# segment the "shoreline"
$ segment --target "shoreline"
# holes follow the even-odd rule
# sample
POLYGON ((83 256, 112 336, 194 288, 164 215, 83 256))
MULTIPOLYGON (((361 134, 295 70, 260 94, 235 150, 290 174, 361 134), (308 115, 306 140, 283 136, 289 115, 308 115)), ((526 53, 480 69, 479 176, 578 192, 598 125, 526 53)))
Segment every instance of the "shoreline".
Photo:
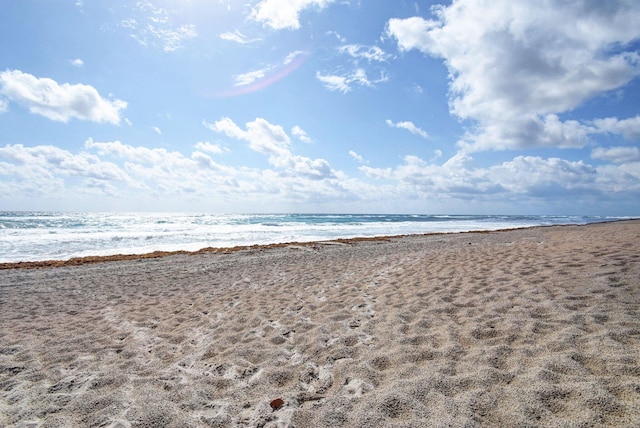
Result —
POLYGON ((84 265, 59 269, 6 269, 0 277, 0 343, 0 425, 8 428, 49 426, 127 428, 146 426, 191 427, 260 426, 264 427, 461 426, 635 426, 640 418, 640 220, 625 222, 535 227, 497 232, 411 235, 389 239, 278 246, 274 248, 220 253, 182 254, 171 257, 84 265))
POLYGON ((385 241, 396 238, 400 238, 408 236, 422 236, 424 235, 400 235, 371 237, 339 238, 334 240, 293 242, 266 244, 259 244, 243 246, 227 247, 207 247, 194 251, 179 250, 173 251, 156 251, 148 253, 134 254, 118 254, 102 256, 93 256, 77 257, 65 260, 50 260, 0 263, 0 270, 19 269, 31 269, 72 266, 79 266, 87 264, 104 263, 122 261, 164 258, 179 255, 196 255, 212 253, 217 253, 226 254, 238 252, 255 250, 257 251, 277 248, 298 247, 313 247, 319 245, 330 245, 334 243, 352 244, 352 243, 368 241, 385 241))
POLYGON ((583 224, 570 224, 542 225, 486 230, 476 230, 460 232, 433 232, 417 234, 389 235, 366 237, 340 238, 318 241, 297 241, 267 244, 246 245, 231 247, 207 247, 193 251, 182 250, 170 251, 155 251, 147 253, 131 254, 117 254, 101 256, 91 256, 75 257, 64 260, 51 259, 43 260, 0 263, 0 270, 53 268, 122 261, 150 259, 155 259, 179 255, 196 255, 208 253, 229 253, 254 250, 258 251, 276 248, 297 247, 312 247, 320 245, 330 245, 334 243, 351 244, 369 241, 384 241, 409 237, 449 235, 499 233, 516 230, 523 230, 539 228, 573 226, 587 226, 593 224, 601 224, 640 221, 640 218, 630 218, 628 219, 608 220, 583 224))
POLYGON ((89 264, 115 262, 133 260, 155 259, 180 255, 194 255, 210 253, 220 253, 224 254, 242 251, 258 251, 276 248, 299 247, 314 247, 320 245, 343 244, 353 245, 359 242, 374 241, 385 241, 410 237, 471 234, 478 233, 495 233, 549 227, 578 226, 587 226, 593 224, 599 224, 640 221, 640 218, 626 218, 628 219, 608 220, 591 223, 543 225, 508 228, 501 229, 473 230, 461 232, 434 232, 399 235, 387 235, 349 238, 339 238, 320 241, 296 241, 267 244, 243 245, 232 247, 207 247, 192 251, 183 250, 169 251, 153 251, 148 253, 130 254, 115 254, 103 256, 94 256, 74 257, 64 260, 53 259, 17 262, 8 262, 0 263, 0 270, 21 269, 35 269, 78 266, 89 264))

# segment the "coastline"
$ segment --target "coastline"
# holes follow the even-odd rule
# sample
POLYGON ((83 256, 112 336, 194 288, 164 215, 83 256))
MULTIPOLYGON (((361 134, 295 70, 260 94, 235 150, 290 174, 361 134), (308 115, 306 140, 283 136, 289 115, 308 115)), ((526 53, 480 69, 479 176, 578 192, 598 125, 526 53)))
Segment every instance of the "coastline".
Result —
POLYGON ((581 225, 546 226, 502 231, 422 235, 242 248, 236 251, 175 254, 165 257, 93 263, 49 269, 10 269, 0 275, 0 322, 3 326, 0 349, 0 426, 103 426, 113 428, 144 426, 298 426, 565 426, 582 425, 633 426, 640 416, 640 220, 581 225))
POLYGON ((490 231, 551 225, 572 224, 586 224, 631 219, 627 217, 560 215, 556 216, 532 215, 424 215, 392 214, 240 214, 234 215, 191 213, 128 213, 0 212, 0 268, 78 265, 94 262, 158 257, 167 255, 208 250, 215 252, 278 244, 295 245, 339 239, 393 237, 434 233, 462 233, 476 231, 490 231))
MULTIPOLYGON (((69 259, 59 260, 54 259, 44 260, 12 262, 0 262, 0 270, 21 269, 32 269, 75 266, 90 264, 132 260, 153 259, 179 255, 194 255, 208 253, 228 253, 240 251, 265 250, 276 248, 299 247, 315 247, 319 245, 330 245, 334 243, 354 244, 358 242, 373 241, 385 241, 415 236, 448 235, 503 232, 515 230, 550 227, 575 226, 586 226, 586 224, 565 224, 563 225, 544 225, 486 230, 476 230, 461 232, 434 232, 417 234, 387 235, 368 237, 341 238, 318 241, 299 241, 265 244, 245 245, 230 247, 208 247, 193 251, 180 250, 174 251, 156 251, 147 253, 127 254, 118 254, 99 256, 74 257, 69 259)), ((604 221, 588 224, 600 224, 633 221, 640 221, 634 218, 620 220, 604 221)))
POLYGON ((277 248, 300 247, 314 247, 320 245, 330 245, 334 243, 351 244, 366 241, 381 241, 415 235, 395 235, 393 236, 343 238, 333 240, 321 241, 290 242, 284 243, 263 244, 229 247, 208 247, 193 251, 177 250, 179 251, 155 251, 150 253, 134 254, 119 254, 103 256, 94 256, 78 257, 65 260, 53 260, 33 261, 0 263, 0 270, 19 269, 30 269, 75 266, 79 266, 87 264, 101 263, 133 260, 154 259, 180 255, 195 255, 211 253, 218 253, 225 254, 243 251, 259 251, 277 248))

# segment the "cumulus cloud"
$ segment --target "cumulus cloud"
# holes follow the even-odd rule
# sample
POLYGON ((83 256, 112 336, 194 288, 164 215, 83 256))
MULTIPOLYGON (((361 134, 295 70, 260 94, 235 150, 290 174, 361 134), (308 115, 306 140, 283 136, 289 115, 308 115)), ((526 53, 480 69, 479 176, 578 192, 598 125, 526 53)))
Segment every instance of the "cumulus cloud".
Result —
POLYGON ((290 142, 290 138, 280 125, 273 125, 262 118, 257 118, 253 121, 246 123, 246 130, 243 130, 229 118, 225 117, 211 124, 205 121, 204 125, 213 131, 238 139, 243 140, 248 142, 251 149, 257 152, 271 156, 275 159, 283 157, 288 157, 290 154, 289 148, 290 142))
POLYGON ((427 54, 431 53, 430 49, 435 43, 431 35, 431 31, 438 29, 439 25, 438 21, 428 20, 417 16, 404 19, 393 18, 388 21, 386 31, 387 35, 397 39, 398 46, 401 51, 408 51, 413 49, 417 49, 427 54))
POLYGON ((216 171, 222 169, 213 160, 210 156, 201 152, 197 151, 192 153, 191 160, 195 161, 197 165, 198 165, 200 169, 205 169, 212 170, 216 171))
POLYGON ((177 152, 172 153, 162 148, 149 148, 140 146, 136 147, 124 144, 118 140, 106 142, 95 142, 91 137, 85 141, 84 146, 86 149, 95 150, 99 155, 108 156, 129 160, 138 163, 154 164, 155 165, 166 163, 167 159, 176 158, 177 152))
MULTIPOLYGON (((205 126, 215 132, 237 139, 246 141, 251 149, 267 156, 270 164, 281 169, 281 173, 285 175, 298 176, 315 179, 327 179, 336 177, 336 173, 325 159, 312 159, 292 154, 290 148, 291 140, 281 125, 273 125, 261 117, 245 124, 246 129, 242 129, 229 118, 225 117, 213 123, 203 122, 205 126)), ((302 130, 298 127, 293 127, 299 135, 302 130)))
POLYGON ((627 140, 632 141, 636 141, 640 140, 640 115, 633 118, 619 120, 616 118, 610 118, 598 119, 594 121, 594 126, 600 131, 615 134, 620 134, 627 140))
MULTIPOLYGON (((123 169, 137 178, 140 182, 159 180, 164 183, 170 183, 174 180, 188 181, 189 179, 198 180, 200 172, 204 170, 229 171, 233 170, 218 164, 208 155, 198 150, 211 152, 216 150, 214 145, 206 143, 198 143, 194 152, 188 157, 177 151, 169 151, 163 148, 150 148, 125 144, 119 141, 96 142, 90 137, 84 144, 85 149, 95 152, 104 157, 108 157, 113 160, 125 161, 123 169)), ((150 182, 145 186, 152 187, 150 182)))
POLYGON ((0 73, 0 93, 17 104, 29 109, 30 112, 44 116, 55 121, 67 122, 73 118, 101 123, 105 122, 115 124, 120 124, 120 111, 127 107, 127 103, 119 99, 109 100, 102 97, 94 87, 82 84, 58 83, 54 80, 49 78, 39 78, 19 70, 10 70, 0 73))
POLYGON ((395 123, 390 120, 386 120, 386 123, 388 126, 397 128, 404 129, 414 134, 426 139, 428 136, 427 132, 423 130, 416 126, 413 122, 409 121, 404 121, 395 123))
POLYGON ((481 168, 476 168, 473 164, 473 159, 466 153, 460 152, 441 165, 429 163, 416 156, 408 155, 404 157, 404 163, 392 168, 372 168, 361 165, 360 170, 373 179, 393 180, 398 182, 398 188, 411 195, 423 198, 437 196, 449 198, 456 198, 473 197, 474 195, 495 193, 501 190, 500 185, 489 179, 487 171, 481 168))
POLYGON ((299 15, 301 11, 310 8, 315 7, 321 10, 335 1, 333 0, 261 0, 252 11, 250 18, 276 30, 289 29, 300 29, 299 15))
POLYGON ((592 158, 620 164, 624 163, 640 161, 640 148, 636 147, 623 147, 618 146, 616 147, 612 147, 606 148, 598 147, 592 150, 591 155, 592 158))
POLYGON ((222 154, 228 151, 228 149, 226 149, 217 144, 213 144, 207 141, 208 142, 198 142, 194 147, 199 150, 215 154, 222 154))
POLYGON ((550 198, 572 193, 585 193, 591 191, 598 178, 598 173, 596 168, 581 161, 569 161, 557 158, 550 158, 546 159, 535 156, 519 156, 510 161, 490 168, 490 173, 493 180, 498 181, 506 188, 515 193, 524 193, 535 197, 550 198))
POLYGON ((109 158, 112 162, 120 164, 122 169, 129 175, 134 183, 131 187, 141 189, 157 191, 167 195, 191 194, 197 188, 199 193, 208 186, 219 185, 226 188, 228 184, 227 178, 235 175, 236 169, 216 163, 203 149, 210 148, 205 144, 199 145, 197 150, 187 156, 177 151, 169 151, 163 148, 150 148, 125 144, 119 141, 95 142, 91 138, 86 141, 84 146, 88 151, 93 152, 104 158, 109 158))
POLYGON ((308 135, 302 128, 296 125, 292 128, 291 133, 293 135, 299 139, 301 141, 308 144, 312 142, 311 138, 308 135))
POLYGON ((427 162, 416 156, 405 156, 403 163, 392 168, 375 168, 363 165, 358 168, 368 177, 375 180, 393 181, 397 183, 395 191, 409 197, 451 199, 497 202, 508 200, 513 203, 542 202, 550 204, 571 200, 573 204, 586 201, 595 196, 603 198, 614 192, 627 192, 631 195, 640 192, 640 172, 629 173, 638 166, 638 162, 614 166, 595 167, 582 161, 570 161, 557 158, 544 158, 536 156, 518 156, 501 164, 488 167, 478 167, 469 153, 459 152, 441 165, 427 162))
POLYGON ((365 161, 363 157, 356 152, 352 150, 349 150, 348 154, 359 163, 364 163, 365 161))
POLYGON ((475 150, 515 148, 541 146, 582 147, 589 141, 584 136, 593 130, 587 124, 561 122, 557 115, 575 108, 587 100, 605 92, 622 87, 640 74, 640 55, 629 45, 640 37, 640 4, 633 2, 514 2, 506 0, 458 0, 449 6, 434 8, 434 21, 418 17, 388 20, 386 34, 395 39, 401 52, 416 49, 426 54, 443 59, 450 72, 450 110, 458 117, 475 121, 478 127, 466 138, 470 143, 466 148, 475 150))
POLYGON ((220 146, 204 142, 196 143, 192 152, 183 153, 164 149, 128 145, 118 141, 97 142, 90 138, 75 152, 48 145, 28 147, 19 144, 0 147, 0 199, 7 200, 35 196, 76 200, 80 194, 99 194, 128 201, 148 201, 155 198, 177 200, 218 201, 242 200, 255 209, 273 207, 278 203, 323 203, 358 202, 358 206, 375 206, 379 200, 423 203, 427 201, 457 201, 459 208, 468 207, 470 203, 500 203, 506 200, 527 210, 534 204, 547 207, 557 204, 565 208, 591 207, 593 197, 605 202, 609 195, 617 194, 616 202, 625 194, 627 200, 634 201, 640 196, 640 155, 637 148, 624 147, 594 150, 593 157, 610 162, 597 167, 584 162, 534 156, 519 156, 495 166, 478 166, 469 152, 460 152, 441 163, 424 160, 414 155, 405 156, 397 166, 371 167, 356 151, 350 150, 349 155, 359 163, 360 178, 333 169, 327 160, 304 157, 292 152, 282 127, 259 118, 240 127, 228 118, 224 118, 207 126, 216 132, 245 142, 254 150, 267 156, 269 167, 263 168, 242 166, 234 167, 218 163, 210 156, 225 151, 220 146), (256 201, 268 200, 268 205, 256 206, 256 201))
POLYGON ((68 62, 72 65, 76 67, 82 67, 84 64, 83 60, 79 58, 75 59, 68 62))
POLYGON ((53 146, 44 145, 33 147, 26 147, 20 144, 0 146, 0 159, 7 161, 16 166, 21 166, 13 170, 24 179, 35 179, 46 188, 50 187, 44 183, 57 175, 68 176, 75 176, 100 180, 131 182, 130 178, 123 170, 113 163, 104 161, 97 157, 87 153, 74 154, 66 150, 53 146))
POLYGON ((284 130, 281 125, 273 125, 262 118, 257 118, 253 121, 246 123, 246 130, 243 130, 229 118, 226 117, 211 124, 204 123, 208 128, 216 132, 225 134, 225 135, 248 142, 251 149, 260 153, 275 156, 282 156, 286 157, 290 155, 289 147, 290 143, 290 139, 284 130))

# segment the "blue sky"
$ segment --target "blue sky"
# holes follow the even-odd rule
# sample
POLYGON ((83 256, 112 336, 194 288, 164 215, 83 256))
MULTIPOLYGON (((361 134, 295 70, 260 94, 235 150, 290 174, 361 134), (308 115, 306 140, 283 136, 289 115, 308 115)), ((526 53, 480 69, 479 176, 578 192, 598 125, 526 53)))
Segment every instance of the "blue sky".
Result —
POLYGON ((181 211, 234 212, 362 212, 403 213, 640 215, 640 2, 465 0, 450 2, 387 0, 227 0, 55 1, 24 0, 5 2, 0 20, 0 210, 181 211))

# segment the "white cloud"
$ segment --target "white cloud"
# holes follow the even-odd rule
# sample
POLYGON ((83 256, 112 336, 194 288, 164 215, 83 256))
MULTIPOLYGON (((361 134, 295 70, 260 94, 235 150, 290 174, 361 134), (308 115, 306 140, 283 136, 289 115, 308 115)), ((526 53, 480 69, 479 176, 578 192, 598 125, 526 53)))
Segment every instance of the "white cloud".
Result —
POLYGON ((235 87, 245 86, 265 78, 269 74, 273 75, 277 72, 281 70, 286 66, 290 64, 295 60, 307 55, 304 51, 293 51, 288 54, 281 62, 267 65, 262 68, 233 76, 234 84, 235 87))
POLYGON ((24 107, 28 108, 30 112, 44 116, 55 121, 67 122, 73 118, 101 123, 106 122, 114 124, 120 124, 120 110, 127 108, 127 102, 116 99, 111 101, 101 97, 96 89, 89 85, 64 83, 60 85, 51 78, 38 78, 30 74, 17 70, 0 72, 0 93, 12 101, 24 107))
POLYGON ((388 21, 386 31, 387 35, 397 39, 398 46, 401 51, 408 51, 413 49, 417 49, 427 54, 431 53, 430 48, 434 43, 430 33, 433 30, 438 28, 439 24, 437 21, 427 20, 421 17, 412 17, 404 19, 393 18, 388 21))
POLYGON ((160 148, 137 147, 121 143, 120 141, 106 142, 95 142, 90 138, 84 144, 85 149, 95 152, 100 156, 109 158, 114 162, 119 162, 133 182, 132 187, 140 189, 156 189, 169 195, 184 192, 188 193, 189 189, 202 188, 213 183, 224 183, 224 176, 216 176, 209 174, 212 170, 226 175, 235 173, 235 169, 217 164, 210 156, 199 151, 195 151, 188 157, 177 151, 170 151, 160 148))
POLYGON ((3 113, 7 111, 8 110, 9 102, 8 100, 0 98, 0 113, 3 113))
POLYGON ((335 0, 261 0, 253 10, 250 17, 256 21, 261 22, 265 25, 277 30, 288 29, 300 29, 299 15, 302 10, 314 7, 322 9, 331 4, 335 0))
POLYGON ((132 30, 136 30, 139 26, 138 21, 133 18, 129 18, 121 21, 120 21, 119 25, 120 27, 132 30))
POLYGON ((640 56, 629 44, 640 37, 640 2, 514 2, 507 0, 459 0, 448 6, 434 9, 436 20, 429 20, 419 17, 388 20, 386 34, 396 39, 401 52, 416 49, 428 55, 443 58, 450 72, 450 109, 458 117, 475 121, 478 126, 467 138, 467 149, 481 150, 540 146, 581 147, 589 142, 585 135, 593 131, 588 124, 560 122, 557 115, 575 108, 594 96, 623 86, 640 74, 640 56))
POLYGON ((179 25, 173 23, 173 13, 166 9, 155 6, 148 1, 138 1, 133 8, 133 12, 138 15, 137 18, 133 17, 125 19, 120 22, 119 26, 126 29, 131 30, 130 36, 145 47, 150 45, 160 47, 166 52, 172 52, 182 48, 185 41, 197 37, 198 33, 195 25, 191 24, 185 24, 179 25))
POLYGON ((418 127, 412 122, 408 121, 404 121, 395 123, 390 120, 386 120, 386 124, 391 127, 393 127, 407 130, 413 134, 421 137, 425 139, 429 137, 427 132, 423 130, 418 127))
POLYGON ((497 149, 523 146, 523 142, 534 141, 536 146, 549 146, 563 148, 580 148, 592 143, 591 136, 605 133, 620 135, 627 140, 636 141, 640 139, 640 116, 621 120, 614 118, 597 119, 592 121, 560 120, 556 114, 549 114, 542 116, 525 116, 517 118, 513 118, 507 126, 501 122, 492 122, 485 125, 481 134, 469 136, 469 140, 473 140, 472 144, 461 142, 462 146, 472 150, 487 148, 497 149))
POLYGON ((636 147, 626 147, 612 147, 606 148, 598 147, 592 150, 591 157, 594 159, 598 159, 619 164, 640 161, 640 148, 636 147))
POLYGON ((467 152, 459 152, 441 165, 427 162, 415 156, 406 156, 403 163, 393 168, 374 168, 360 165, 359 169, 371 179, 397 182, 395 192, 402 195, 406 198, 415 197, 427 199, 458 199, 464 201, 483 201, 491 203, 501 203, 508 199, 511 203, 526 206, 528 202, 549 204, 570 202, 573 207, 580 202, 589 206, 593 197, 605 198, 613 192, 627 192, 631 195, 640 191, 640 173, 631 174, 627 172, 639 163, 631 163, 614 167, 597 168, 580 161, 569 161, 557 158, 543 158, 535 156, 519 156, 502 164, 484 168, 476 166, 472 157, 467 152))
POLYGON ((594 124, 600 132, 605 132, 622 135, 627 140, 632 141, 636 141, 640 140, 640 114, 637 117, 620 120, 616 118, 612 118, 598 119, 594 121, 594 124))
POLYGON ((349 150, 348 154, 359 163, 364 163, 365 161, 363 157, 356 152, 352 150, 349 150))
POLYGON ((213 160, 210 156, 201 152, 197 151, 192 153, 191 159, 196 162, 200 169, 206 169, 213 170, 217 171, 221 169, 213 160))
POLYGON ((205 122, 205 126, 214 131, 238 139, 243 140, 248 142, 251 149, 257 152, 269 155, 274 159, 290 156, 289 146, 291 140, 282 127, 278 125, 273 125, 264 119, 258 118, 251 122, 246 123, 247 130, 245 131, 240 128, 229 118, 224 118, 212 124, 205 122))
POLYGON ((332 30, 328 31, 325 34, 329 36, 333 36, 339 41, 342 43, 344 43, 347 41, 346 37, 345 37, 334 31, 330 31, 332 30))
POLYGON ((195 25, 190 24, 186 25, 182 25, 172 28, 158 28, 154 26, 148 26, 148 33, 161 42, 163 50, 167 52, 172 52, 183 47, 183 42, 189 39, 194 38, 198 35, 195 25))
POLYGON ((151 128, 159 135, 162 135, 162 132, 160 128, 154 126, 154 127, 151 128))
POLYGON ((172 153, 163 148, 153 149, 142 147, 135 147, 121 143, 120 141, 106 142, 94 142, 91 137, 85 141, 84 146, 86 149, 95 150, 99 155, 106 156, 110 156, 130 160, 138 163, 159 164, 165 163, 166 159, 175 157, 177 152, 172 153))
POLYGON ((302 128, 296 125, 292 128, 291 133, 291 134, 295 136, 301 141, 308 144, 312 142, 311 138, 308 135, 302 128))
POLYGON ((232 76, 235 82, 233 86, 242 86, 250 84, 257 80, 264 78, 265 76, 272 68, 269 67, 257 70, 256 70, 242 74, 232 76))
MULTIPOLYGON (((640 161, 636 161, 615 165, 610 164, 598 167, 598 186, 602 188, 606 188, 610 194, 614 194, 628 195, 627 198, 620 198, 615 200, 614 210, 619 205, 627 204, 632 201, 636 201, 640 199, 640 161)), ((637 208, 631 212, 631 215, 637 216, 637 208)))
POLYGON ((232 32, 226 32, 219 35, 219 39, 220 38, 224 40, 231 41, 244 45, 253 43, 262 40, 258 38, 251 39, 247 38, 247 36, 237 30, 232 32))
POLYGON ((394 178, 394 173, 392 168, 379 168, 371 167, 363 165, 357 168, 362 172, 368 177, 375 180, 386 180, 394 178))
POLYGON ((46 146, 26 147, 21 144, 0 146, 0 159, 5 159, 21 167, 15 171, 23 178, 28 179, 33 178, 46 189, 50 188, 45 182, 57 175, 68 176, 75 176, 102 180, 130 182, 128 175, 115 164, 103 161, 97 157, 86 153, 74 154, 54 146, 46 146))
POLYGON ((314 180, 330 179, 335 177, 335 174, 330 165, 325 159, 320 158, 316 159, 295 155, 281 159, 281 162, 276 162, 275 165, 282 168, 286 168, 284 172, 295 176, 299 176, 314 180))
POLYGON ((382 49, 376 46, 366 46, 358 44, 348 44, 350 45, 345 45, 338 48, 340 53, 346 53, 356 59, 364 59, 370 62, 386 62, 391 56, 383 51, 382 49))
POLYGON ((194 147, 199 150, 215 154, 222 154, 228 151, 228 149, 226 149, 217 144, 213 144, 207 141, 208 142, 198 142, 194 147))
POLYGON ((230 137, 238 138, 239 139, 243 137, 244 133, 233 121, 233 120, 227 117, 223 117, 223 118, 213 123, 206 121, 206 119, 202 122, 205 127, 215 132, 222 133, 230 137))
POLYGON ((534 156, 518 156, 509 162, 490 168, 491 178, 512 192, 528 194, 535 197, 548 198, 560 197, 568 193, 584 193, 592 190, 598 178, 598 173, 595 168, 581 161, 574 162, 556 158, 545 159, 534 156))
MULTIPOLYGON (((270 164, 280 169, 285 176, 300 176, 313 179, 326 179, 335 177, 336 173, 325 159, 312 159, 292 154, 290 147, 291 140, 281 125, 273 125, 261 117, 245 124, 246 130, 242 129, 229 118, 223 118, 211 124, 204 120, 203 124, 212 131, 224 134, 230 137, 248 142, 251 149, 268 156, 268 160, 270 164)), ((293 127, 297 132, 302 130, 298 127, 293 127)))
POLYGON ((324 75, 319 72, 316 73, 316 78, 324 84, 326 88, 332 91, 339 91, 343 93, 349 92, 352 89, 350 88, 348 78, 344 76, 332 75, 324 75))
POLYGON ((373 80, 368 77, 373 71, 371 65, 372 62, 377 63, 386 62, 390 56, 377 46, 366 46, 358 44, 350 44, 339 47, 338 51, 343 54, 349 55, 353 60, 353 69, 348 71, 342 71, 338 74, 326 74, 319 72, 316 73, 316 78, 323 83, 327 89, 344 93, 351 91, 355 86, 374 87, 376 84, 385 82, 389 79, 385 69, 379 66, 374 67, 379 74, 379 78, 373 80))
POLYGON ((295 59, 300 57, 302 55, 306 57, 307 55, 308 54, 304 51, 299 50, 291 52, 287 55, 283 61, 283 65, 287 65, 294 61, 295 59))
POLYGON ((364 69, 359 68, 345 75, 326 75, 319 72, 316 73, 316 78, 325 85, 326 88, 332 91, 339 91, 343 93, 346 93, 352 90, 355 85, 374 88, 376 84, 388 81, 388 76, 382 71, 379 78, 372 80, 369 79, 364 69))
POLYGON ((68 62, 72 65, 78 67, 82 67, 84 64, 83 60, 79 58, 75 59, 68 62))
POLYGON ((118 141, 98 142, 88 139, 79 151, 74 152, 51 146, 8 145, 0 148, 0 200, 7 201, 34 197, 77 202, 83 195, 98 195, 121 200, 124 207, 130 207, 133 200, 141 210, 154 201, 209 201, 220 209, 219 203, 244 203, 247 209, 274 209, 301 203, 304 207, 329 205, 333 208, 375 206, 381 200, 417 206, 451 203, 463 210, 476 203, 491 207, 508 201, 510 208, 518 207, 530 213, 532 207, 562 207, 558 211, 592 209, 594 200, 605 201, 614 194, 617 205, 620 200, 637 201, 640 195, 640 154, 625 147, 593 151, 595 156, 615 163, 595 167, 583 162, 533 156, 519 156, 495 166, 479 167, 469 153, 460 152, 440 164, 409 155, 397 166, 378 168, 368 166, 362 156, 350 149, 349 156, 358 161, 363 180, 333 169, 327 160, 309 158, 292 153, 282 127, 259 118, 240 128, 229 117, 209 125, 213 130, 248 143, 254 150, 268 157, 269 168, 225 166, 214 161, 210 154, 218 154, 225 149, 207 142, 197 143, 191 153, 127 145, 118 141), (268 201, 261 205, 255 201, 268 201))
POLYGON ((471 150, 519 148, 530 146, 541 146, 565 148, 579 148, 591 143, 589 135, 598 132, 597 128, 572 120, 562 122, 556 114, 549 114, 544 116, 530 115, 524 115, 520 117, 514 117, 504 121, 495 120, 485 123, 480 134, 466 136, 473 143, 459 142, 462 147, 471 150))

